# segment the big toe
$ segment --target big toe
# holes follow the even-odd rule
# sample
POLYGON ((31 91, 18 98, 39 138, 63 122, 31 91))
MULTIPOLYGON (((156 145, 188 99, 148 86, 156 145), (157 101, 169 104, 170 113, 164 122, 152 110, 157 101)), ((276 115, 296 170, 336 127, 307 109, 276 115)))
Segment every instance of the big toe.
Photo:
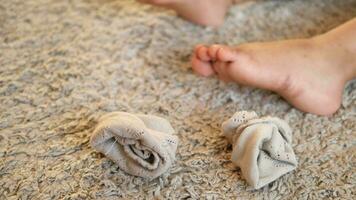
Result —
POLYGON ((219 61, 228 62, 232 62, 237 60, 239 56, 238 51, 236 48, 234 48, 227 46, 220 46, 219 50, 217 51, 216 56, 219 61))

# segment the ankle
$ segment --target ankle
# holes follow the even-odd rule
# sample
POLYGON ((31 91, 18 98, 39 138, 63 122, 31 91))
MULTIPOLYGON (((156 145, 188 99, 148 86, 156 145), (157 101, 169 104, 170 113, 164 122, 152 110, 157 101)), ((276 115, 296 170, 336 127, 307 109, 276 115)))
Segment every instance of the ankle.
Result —
POLYGON ((316 47, 317 51, 323 52, 324 58, 326 61, 330 63, 329 67, 337 76, 341 78, 342 81, 346 82, 351 80, 356 77, 356 57, 354 56, 356 53, 356 46, 351 46, 348 42, 344 40, 340 40, 332 35, 327 33, 315 37, 310 39, 316 47))

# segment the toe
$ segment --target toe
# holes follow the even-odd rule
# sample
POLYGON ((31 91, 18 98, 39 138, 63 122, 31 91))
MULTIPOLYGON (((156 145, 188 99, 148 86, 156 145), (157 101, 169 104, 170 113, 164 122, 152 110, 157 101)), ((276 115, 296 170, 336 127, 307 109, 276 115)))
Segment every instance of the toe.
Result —
POLYGON ((211 63, 209 62, 203 61, 196 57, 196 55, 193 55, 192 62, 192 67, 194 71, 200 75, 205 76, 205 77, 213 75, 215 72, 212 67, 211 63))
POLYGON ((231 62, 236 61, 238 56, 237 49, 226 46, 221 46, 217 52, 216 55, 217 59, 221 61, 227 62, 231 62))
POLYGON ((196 56, 197 54, 197 58, 203 61, 210 61, 211 59, 208 53, 208 48, 206 46, 202 45, 198 45, 197 47, 196 45, 195 52, 196 56))
POLYGON ((217 59, 217 54, 219 50, 222 46, 220 45, 213 45, 209 47, 208 50, 208 54, 212 61, 216 61, 218 58, 217 59))

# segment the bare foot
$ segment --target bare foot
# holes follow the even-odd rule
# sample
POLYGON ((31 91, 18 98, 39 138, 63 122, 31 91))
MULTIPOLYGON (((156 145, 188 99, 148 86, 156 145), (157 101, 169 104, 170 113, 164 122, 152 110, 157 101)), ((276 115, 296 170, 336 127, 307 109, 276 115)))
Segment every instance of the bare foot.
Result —
POLYGON ((223 24, 226 13, 228 9, 232 3, 232 0, 139 0, 140 2, 147 3, 167 8, 175 10, 180 16, 190 21, 201 25, 217 27, 223 24))
MULTIPOLYGON (((192 61, 193 68, 199 75, 208 76, 215 74, 222 80, 227 81, 233 81, 243 84, 270 90, 275 91, 296 107, 303 111, 321 115, 329 115, 337 111, 341 104, 343 90, 346 82, 356 77, 356 40, 347 41, 344 37, 347 31, 337 31, 311 39, 291 40, 276 42, 247 44, 236 47, 231 47, 220 45, 216 45, 208 46, 198 45, 195 50, 192 61), (346 44, 342 44, 341 40, 345 40, 346 44), (351 43, 355 45, 348 45, 351 43)), ((354 20, 353 30, 355 30, 356 20, 354 20)), ((349 34, 352 39, 355 34, 349 34)))

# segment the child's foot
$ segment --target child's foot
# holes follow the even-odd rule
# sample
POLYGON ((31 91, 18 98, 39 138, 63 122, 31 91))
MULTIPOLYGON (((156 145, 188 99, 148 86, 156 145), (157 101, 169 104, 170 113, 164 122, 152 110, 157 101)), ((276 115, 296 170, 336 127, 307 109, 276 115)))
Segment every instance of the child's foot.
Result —
POLYGON ((216 27, 222 25, 224 21, 225 15, 228 9, 232 2, 232 0, 138 0, 144 3, 148 3, 159 6, 164 7, 175 10, 180 16, 188 20, 198 24, 208 26, 212 26, 216 27))
POLYGON ((328 115, 334 113, 340 107, 344 86, 348 80, 352 79, 355 75, 356 63, 355 52, 347 51, 341 45, 334 41, 326 41, 323 37, 305 40, 294 40, 266 43, 255 43, 243 45, 236 47, 231 47, 219 45, 213 45, 208 47, 200 45, 196 47, 192 61, 193 69, 199 74, 205 76, 216 74, 221 79, 225 81, 234 81, 243 84, 270 90, 277 92, 293 105, 303 111, 323 115, 328 115))

